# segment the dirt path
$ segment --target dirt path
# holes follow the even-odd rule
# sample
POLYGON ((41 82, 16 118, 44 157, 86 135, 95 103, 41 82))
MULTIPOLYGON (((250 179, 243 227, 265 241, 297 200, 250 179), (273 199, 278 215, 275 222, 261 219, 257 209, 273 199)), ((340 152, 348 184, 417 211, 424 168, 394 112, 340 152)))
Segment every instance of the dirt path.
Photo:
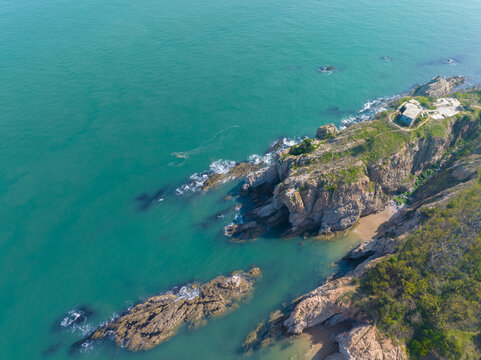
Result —
POLYGON ((431 118, 429 115, 422 123, 418 124, 415 128, 406 128, 401 126, 397 124, 393 121, 393 115, 395 115, 395 113, 393 113, 388 116, 390 122, 395 126, 401 130, 404 131, 408 132, 416 130, 422 126, 428 121, 432 119, 431 118))

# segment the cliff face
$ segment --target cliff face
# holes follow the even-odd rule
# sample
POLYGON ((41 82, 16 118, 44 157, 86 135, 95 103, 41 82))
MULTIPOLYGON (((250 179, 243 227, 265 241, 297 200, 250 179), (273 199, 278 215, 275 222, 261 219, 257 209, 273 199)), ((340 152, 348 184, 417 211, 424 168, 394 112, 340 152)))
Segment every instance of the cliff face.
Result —
MULTIPOLYGON (((307 233, 311 235, 324 234, 345 229, 353 225, 359 218, 381 210, 393 195, 405 192, 414 184, 417 175, 440 161, 456 137, 460 136, 459 118, 431 121, 419 128, 406 130, 396 127, 391 120, 395 112, 383 114, 373 121, 352 126, 337 136, 332 124, 321 127, 317 134, 329 134, 327 138, 310 140, 308 144, 300 149, 295 147, 278 152, 276 161, 268 167, 256 171, 248 175, 242 189, 244 195, 251 196, 257 205, 245 217, 251 220, 249 228, 264 228, 274 226, 284 219, 280 214, 287 214, 287 219, 290 226, 285 235, 294 235, 307 233), (307 151, 299 154, 305 147, 307 151)), ((242 236, 242 227, 236 230, 231 227, 228 232, 234 236, 242 236)))
POLYGON ((362 324, 354 327, 351 330, 338 334, 335 339, 338 345, 338 351, 328 356, 325 360, 403 360, 407 359, 406 350, 404 345, 400 345, 394 344, 392 340, 384 337, 378 332, 376 327, 371 325, 362 324))
POLYGON ((371 122, 356 125, 338 134, 330 124, 317 131, 317 138, 292 149, 280 152, 274 163, 249 175, 243 187, 244 195, 251 195, 258 207, 246 214, 252 219, 251 226, 265 224, 284 208, 290 225, 289 234, 313 231, 324 233, 349 227, 360 217, 382 209, 392 196, 408 191, 411 202, 383 225, 384 233, 366 241, 348 253, 343 260, 359 265, 346 274, 329 280, 317 288, 293 301, 282 309, 274 311, 268 320, 260 324, 246 339, 243 345, 245 350, 258 349, 279 339, 299 334, 314 326, 329 327, 342 324, 343 328, 335 338, 338 351, 328 356, 328 360, 361 359, 408 359, 403 337, 398 344, 378 330, 356 294, 363 288, 358 285, 381 264, 392 260, 391 254, 401 253, 401 242, 417 237, 412 233, 424 234, 426 230, 420 230, 429 213, 437 207, 454 207, 458 196, 478 182, 481 165, 481 149, 479 137, 480 115, 478 110, 481 94, 477 92, 461 94, 473 103, 467 105, 468 110, 452 118, 441 120, 431 120, 409 130, 396 128, 391 121, 391 113, 380 114, 371 122))

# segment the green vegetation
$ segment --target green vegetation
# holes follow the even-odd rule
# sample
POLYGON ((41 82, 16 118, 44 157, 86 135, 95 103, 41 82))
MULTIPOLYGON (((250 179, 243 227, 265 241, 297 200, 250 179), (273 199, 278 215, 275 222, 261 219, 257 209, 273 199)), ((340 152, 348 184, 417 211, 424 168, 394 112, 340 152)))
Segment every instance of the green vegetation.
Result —
POLYGON ((324 187, 327 191, 332 192, 336 191, 340 186, 352 183, 356 181, 365 175, 365 170, 363 167, 355 166, 351 166, 351 167, 327 174, 323 174, 324 187))
POLYGON ((414 98, 414 99, 418 101, 424 108, 429 109, 434 109, 434 108, 433 104, 435 99, 432 97, 418 96, 414 98))
POLYGON ((479 90, 473 90, 469 91, 463 92, 458 92, 454 94, 454 98, 455 96, 460 102, 466 110, 472 110, 474 105, 475 107, 481 103, 481 91, 479 90))
POLYGON ((312 139, 305 139, 301 144, 291 147, 288 154, 297 156, 303 154, 307 154, 313 152, 317 147, 313 144, 312 143, 312 139))
POLYGON ((438 173, 440 169, 440 165, 438 163, 425 170, 417 177, 415 182, 413 188, 405 192, 394 197, 394 201, 395 201, 397 205, 410 204, 410 198, 414 193, 431 179, 438 173))
POLYGON ((404 146, 416 139, 439 138, 445 137, 450 123, 453 119, 434 120, 428 121, 422 126, 411 131, 404 131, 394 126, 389 119, 393 112, 382 112, 376 116, 375 121, 359 124, 352 128, 350 134, 344 141, 347 143, 359 142, 359 145, 349 149, 337 152, 330 152, 323 154, 320 158, 321 162, 337 161, 349 157, 357 158, 362 161, 367 165, 378 163, 381 159, 385 159, 393 155, 400 150, 404 146))
POLYGON ((410 97, 404 97, 397 101, 398 102, 393 103, 393 107, 397 110, 402 104, 412 99, 412 97, 408 96, 410 97))
POLYGON ((460 224, 464 222, 481 204, 481 183, 479 179, 474 185, 450 200, 446 206, 423 210, 424 221, 423 228, 405 239, 396 255, 382 261, 369 271, 361 281, 360 286, 354 297, 354 303, 361 308, 368 317, 376 321, 379 329, 392 337, 406 341, 410 358, 479 359, 481 355, 479 344, 481 329, 481 238, 479 234, 462 258, 448 271, 441 271, 436 266, 428 268, 433 254, 437 251, 437 246, 442 239, 460 224))

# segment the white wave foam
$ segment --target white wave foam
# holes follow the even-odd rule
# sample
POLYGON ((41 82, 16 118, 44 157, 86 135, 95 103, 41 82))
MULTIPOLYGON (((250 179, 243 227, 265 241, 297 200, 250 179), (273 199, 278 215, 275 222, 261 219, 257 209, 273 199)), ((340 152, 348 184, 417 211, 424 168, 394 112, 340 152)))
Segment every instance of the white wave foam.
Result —
POLYGON ((263 163, 267 164, 271 162, 272 160, 272 154, 269 153, 263 156, 262 156, 255 154, 249 156, 248 161, 253 164, 256 165, 263 163))
POLYGON ((228 230, 231 226, 235 225, 233 221, 232 223, 229 224, 224 227, 224 235, 227 237, 232 237, 232 234, 229 233, 228 230))
MULTIPOLYGON (((189 177, 190 181, 175 190, 176 195, 181 196, 188 192, 197 192, 201 190, 206 180, 213 174, 227 174, 237 163, 236 161, 219 159, 210 164, 209 170, 199 173, 195 173, 189 177)), ((274 158, 274 155, 277 151, 285 149, 300 143, 305 138, 288 138, 284 137, 284 138, 271 144, 271 148, 275 146, 275 149, 263 155, 254 154, 248 157, 248 162, 257 165, 262 164, 267 165, 271 164, 274 158)), ((233 179, 231 176, 223 180, 224 183, 233 179)))
POLYGON ((178 296, 175 301, 177 301, 181 299, 185 299, 188 301, 192 300, 200 295, 200 291, 197 287, 193 287, 189 285, 186 285, 181 287, 177 293, 174 294, 178 296))
POLYGON ((235 161, 225 160, 219 159, 221 160, 214 161, 210 166, 210 172, 213 173, 220 174, 224 174, 231 170, 234 167, 236 163, 235 161))
POLYGON ((92 351, 94 347, 94 342, 90 340, 85 340, 81 345, 79 351, 84 354, 88 353, 92 351))
POLYGON ((284 136, 283 141, 284 146, 285 144, 285 148, 293 146, 299 144, 302 140, 299 138, 295 139, 285 138, 284 136))
POLYGON ((84 316, 82 313, 74 309, 68 311, 67 316, 63 318, 60 325, 63 327, 67 327, 71 326, 82 317, 84 316))
POLYGON ((82 312, 75 309, 71 309, 73 310, 68 311, 67 316, 63 318, 60 324, 64 328, 70 328, 71 331, 75 333, 80 333, 83 337, 90 333, 93 329, 90 324, 86 323, 87 319, 85 315, 82 312))
POLYGON ((400 96, 394 96, 392 97, 382 97, 373 100, 369 100, 364 104, 362 108, 356 115, 352 115, 347 118, 341 120, 340 130, 342 130, 346 128, 351 125, 362 122, 372 120, 377 113, 384 111, 388 109, 388 104, 400 96))
POLYGON ((252 154, 254 155, 249 156, 248 161, 253 164, 256 165, 263 163, 263 164, 267 165, 271 164, 274 158, 274 154, 278 151, 283 150, 292 146, 299 144, 304 138, 287 138, 285 137, 280 140, 271 143, 270 147, 275 149, 262 156, 257 154, 252 154))

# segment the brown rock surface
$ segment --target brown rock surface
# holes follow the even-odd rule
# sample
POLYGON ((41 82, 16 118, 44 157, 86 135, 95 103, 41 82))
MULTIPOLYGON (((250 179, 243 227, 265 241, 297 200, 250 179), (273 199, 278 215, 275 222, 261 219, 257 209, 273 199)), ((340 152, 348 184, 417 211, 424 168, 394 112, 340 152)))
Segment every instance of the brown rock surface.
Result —
POLYGON ((329 139, 329 138, 333 138, 339 134, 339 131, 336 126, 332 123, 331 123, 319 127, 316 134, 316 138, 320 140, 329 139))
POLYGON ((201 188, 202 191, 207 191, 225 182, 236 178, 240 178, 246 176, 250 173, 255 171, 264 165, 262 163, 256 164, 248 162, 239 162, 234 165, 230 170, 224 173, 214 173, 208 174, 207 178, 204 182, 201 188))
POLYGON ((424 84, 417 86, 411 93, 412 96, 425 96, 440 97, 446 95, 450 93, 457 87, 465 82, 466 78, 461 76, 447 77, 446 78, 439 75, 428 82, 424 84))
POLYGON ((380 334, 375 326, 369 325, 359 325, 346 332, 341 333, 336 336, 336 341, 339 345, 339 351, 327 357, 326 360, 403 360, 407 359, 405 345, 395 345, 390 339, 386 338, 380 334))
POLYGON ((182 287, 178 290, 169 292, 165 294, 153 296, 127 310, 124 314, 110 321, 96 329, 86 340, 99 340, 105 338, 110 338, 118 345, 132 351, 145 350, 151 349, 174 335, 182 325, 198 326, 205 322, 207 318, 220 315, 237 306, 240 301, 248 296, 252 291, 254 282, 261 274, 260 268, 253 268, 248 272, 238 271, 229 276, 220 276, 204 284, 195 284, 182 287))

